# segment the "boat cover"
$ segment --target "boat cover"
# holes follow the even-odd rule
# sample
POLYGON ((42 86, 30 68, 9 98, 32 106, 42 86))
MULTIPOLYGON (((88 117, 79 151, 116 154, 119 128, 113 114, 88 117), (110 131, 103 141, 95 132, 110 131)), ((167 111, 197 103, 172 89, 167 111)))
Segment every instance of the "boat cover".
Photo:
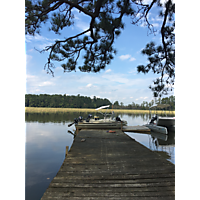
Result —
POLYGON ((106 105, 108 106, 102 106, 94 110, 98 110, 110 107, 110 105, 106 105))

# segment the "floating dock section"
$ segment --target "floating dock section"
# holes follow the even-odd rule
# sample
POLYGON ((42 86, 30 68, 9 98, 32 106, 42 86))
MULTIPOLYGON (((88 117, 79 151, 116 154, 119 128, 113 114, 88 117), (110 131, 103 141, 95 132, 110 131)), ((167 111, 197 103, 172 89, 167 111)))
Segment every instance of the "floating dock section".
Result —
POLYGON ((72 146, 69 152, 66 151, 66 157, 59 171, 52 181, 41 199, 42 200, 52 199, 61 200, 69 199, 70 200, 105 200, 110 199, 119 200, 117 199, 126 200, 130 199, 139 200, 168 200, 175 199, 175 166, 155 152, 152 151, 132 139, 120 130, 115 130, 115 133, 110 133, 105 130, 86 130, 82 129, 76 137, 72 146))
POLYGON ((129 132, 144 133, 150 133, 150 129, 148 127, 142 126, 123 126, 122 129, 123 132, 129 132))

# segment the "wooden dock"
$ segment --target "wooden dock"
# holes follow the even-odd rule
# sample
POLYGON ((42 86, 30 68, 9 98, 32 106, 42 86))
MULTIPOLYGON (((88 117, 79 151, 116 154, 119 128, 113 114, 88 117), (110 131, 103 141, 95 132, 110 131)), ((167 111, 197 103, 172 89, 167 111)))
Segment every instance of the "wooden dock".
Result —
POLYGON ((144 133, 150 133, 150 129, 148 127, 142 126, 123 126, 122 129, 123 132, 129 132, 144 133))
POLYGON ((105 130, 84 130, 82 129, 76 137, 73 144, 60 169, 52 181, 41 199, 41 200, 54 199, 65 200, 63 199, 76 200, 90 200, 94 199, 101 200, 113 199, 117 200, 119 199, 126 200, 130 199, 137 200, 168 200, 175 199, 175 166, 171 163, 163 158, 158 154, 150 150, 129 137, 120 130, 115 130, 115 133, 110 133, 105 130))

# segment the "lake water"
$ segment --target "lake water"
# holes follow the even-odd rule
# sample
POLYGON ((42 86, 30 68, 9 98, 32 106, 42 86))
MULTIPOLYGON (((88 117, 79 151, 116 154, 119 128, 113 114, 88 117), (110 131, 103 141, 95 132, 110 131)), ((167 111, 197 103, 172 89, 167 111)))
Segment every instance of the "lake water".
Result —
MULTIPOLYGON (((26 154, 25 157, 26 161, 25 170, 25 196, 26 200, 39 200, 48 187, 50 183, 57 173, 60 168, 65 157, 65 151, 67 145, 70 148, 73 142, 73 135, 68 132, 70 131, 75 133, 75 129, 74 125, 70 127, 66 126, 73 121, 73 119, 81 115, 85 118, 87 117, 88 113, 68 113, 66 114, 25 114, 26 126, 26 143, 25 150, 26 154)), ((126 133, 130 136, 143 145, 152 150, 157 152, 175 165, 175 132, 170 132, 168 136, 162 134, 150 133, 152 134, 130 133, 126 133)), ((122 119, 127 121, 129 126, 140 125, 146 124, 149 119, 149 116, 145 114, 141 115, 127 114, 119 114, 118 116, 122 119)))

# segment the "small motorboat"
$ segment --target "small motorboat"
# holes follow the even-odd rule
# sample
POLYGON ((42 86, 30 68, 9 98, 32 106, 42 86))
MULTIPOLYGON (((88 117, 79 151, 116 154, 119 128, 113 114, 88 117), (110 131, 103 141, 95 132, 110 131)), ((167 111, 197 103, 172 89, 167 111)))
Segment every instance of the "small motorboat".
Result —
POLYGON ((163 117, 159 116, 157 121, 157 125, 160 126, 166 127, 168 131, 175 131, 175 117, 163 117))
POLYGON ((148 123, 150 124, 146 124, 144 125, 150 129, 150 130, 164 134, 168 134, 167 128, 162 126, 159 126, 155 124, 152 124, 148 123))
POLYGON ((102 114, 104 117, 103 119, 99 119, 99 117, 98 116, 94 116, 93 120, 92 117, 92 116, 90 113, 86 119, 83 119, 82 116, 79 116, 79 118, 75 118, 73 123, 67 126, 72 126, 70 125, 75 124, 75 127, 79 129, 120 129, 122 126, 127 125, 127 122, 122 120, 117 116, 116 118, 113 110, 112 113, 103 113, 99 111, 99 110, 110 107, 110 105, 106 105, 108 106, 102 106, 96 109, 95 110, 102 114), (110 116, 110 117, 107 116, 111 115, 110 116))
MULTIPOLYGON (((169 129, 171 131, 175 130, 175 117, 171 117, 165 116, 166 117, 158 116, 156 113, 156 115, 152 117, 150 121, 146 124, 144 125, 153 131, 165 134, 168 134, 169 129)), ((170 106, 169 104, 157 104, 150 107, 150 109, 157 108, 166 108, 170 106)), ((150 111, 150 116, 152 116, 151 111, 152 110, 148 110, 150 111)), ((166 113, 165 114, 166 116, 166 113)))

